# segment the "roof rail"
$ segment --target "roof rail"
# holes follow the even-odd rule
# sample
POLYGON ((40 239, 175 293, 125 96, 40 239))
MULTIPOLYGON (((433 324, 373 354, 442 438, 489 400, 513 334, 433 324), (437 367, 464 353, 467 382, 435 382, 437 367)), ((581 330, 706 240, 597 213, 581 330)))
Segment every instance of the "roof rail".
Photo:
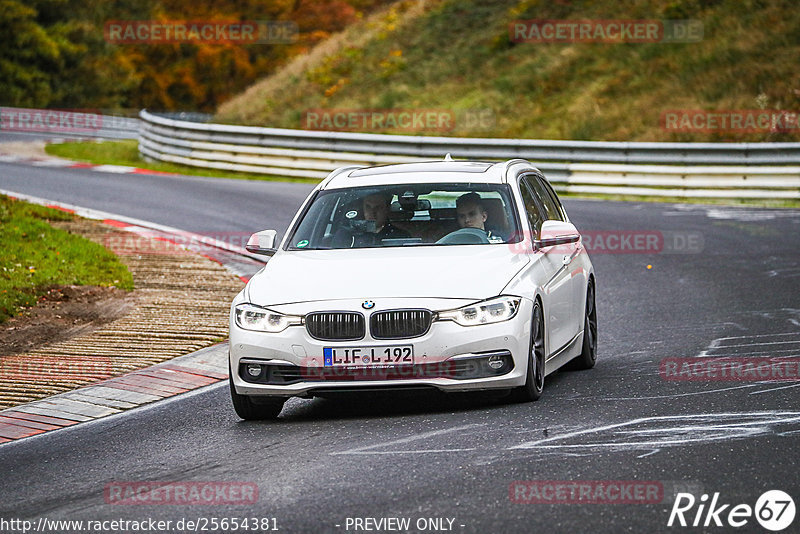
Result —
POLYGON ((503 171, 503 175, 508 183, 508 171, 512 165, 518 164, 520 163, 529 165, 533 166, 531 162, 525 159, 521 158, 515 158, 502 162, 503 171))
POLYGON ((504 168, 508 169, 507 168, 514 164, 521 163, 525 163, 529 164, 531 163, 527 160, 522 158, 513 158, 503 162, 504 168))
POLYGON ((339 167, 330 172, 328 176, 320 182, 319 187, 321 190, 331 180, 335 177, 345 172, 346 172, 358 169, 365 168, 365 165, 351 165, 347 166, 339 167))

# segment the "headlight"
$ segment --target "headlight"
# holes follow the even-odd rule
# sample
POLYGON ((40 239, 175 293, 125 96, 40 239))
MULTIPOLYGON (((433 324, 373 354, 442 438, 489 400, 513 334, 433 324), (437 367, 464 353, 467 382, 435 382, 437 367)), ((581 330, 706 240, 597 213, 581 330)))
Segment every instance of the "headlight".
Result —
POLYGON ((522 299, 520 297, 508 296, 501 296, 454 310, 443 311, 438 313, 438 320, 452 320, 463 326, 470 326, 500 322, 512 319, 517 314, 522 299))
POLYGON ((247 330, 260 331, 274 333, 281 332, 291 325, 298 325, 302 324, 302 317, 298 316, 281 314, 252 304, 243 303, 235 306, 235 316, 236 324, 241 328, 247 330))

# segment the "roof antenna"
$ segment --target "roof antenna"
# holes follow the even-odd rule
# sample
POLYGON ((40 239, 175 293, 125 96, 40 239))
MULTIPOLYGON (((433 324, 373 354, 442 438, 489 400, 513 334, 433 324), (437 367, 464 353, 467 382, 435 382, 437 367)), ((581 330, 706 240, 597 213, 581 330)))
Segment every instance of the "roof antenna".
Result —
POLYGON ((450 153, 447 153, 445 156, 444 161, 449 162, 449 161, 453 161, 452 157, 451 157, 450 153))

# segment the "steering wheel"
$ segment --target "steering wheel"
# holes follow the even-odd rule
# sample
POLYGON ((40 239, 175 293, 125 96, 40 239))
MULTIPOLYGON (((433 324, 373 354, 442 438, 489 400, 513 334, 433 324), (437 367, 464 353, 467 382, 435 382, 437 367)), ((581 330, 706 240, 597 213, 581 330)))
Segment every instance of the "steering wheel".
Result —
POLYGON ((448 234, 437 241, 436 244, 487 244, 489 243, 487 235, 485 231, 477 228, 462 228, 448 234))

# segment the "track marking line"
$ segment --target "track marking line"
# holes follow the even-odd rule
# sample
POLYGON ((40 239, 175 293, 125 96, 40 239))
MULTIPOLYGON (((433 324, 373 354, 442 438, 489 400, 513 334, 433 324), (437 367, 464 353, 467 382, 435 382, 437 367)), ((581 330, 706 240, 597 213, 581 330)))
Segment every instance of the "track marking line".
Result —
POLYGON ((347 451, 343 451, 328 453, 331 455, 361 455, 384 454, 410 454, 432 452, 455 452, 476 449, 460 449, 462 448, 442 449, 412 450, 400 451, 373 451, 369 449, 392 447, 394 445, 406 444, 408 443, 472 428, 484 426, 484 423, 474 423, 456 427, 426 432, 403 438, 357 448, 347 451))
POLYGON ((599 400, 614 401, 640 400, 663 399, 672 399, 674 398, 710 394, 732 390, 756 387, 761 383, 752 383, 754 384, 749 384, 704 391, 665 395, 637 397, 607 397, 599 400))
POLYGON ((526 442, 510 447, 509 450, 522 449, 611 449, 627 450, 668 446, 757 436, 769 433, 773 426, 780 424, 800 423, 800 412, 753 412, 747 413, 698 414, 636 418, 629 421, 576 431, 557 436, 526 442), (629 434, 636 435, 644 434, 685 435, 683 439, 678 438, 659 440, 627 441, 611 441, 618 437, 625 437, 629 434), (612 430, 610 438, 592 443, 558 444, 557 442, 588 435, 597 435, 612 430), (628 430, 617 430, 636 425, 669 423, 674 421, 679 424, 656 429, 628 430), (735 420, 726 424, 719 421, 726 418, 735 420), (691 424, 698 419, 701 424, 691 424), (709 421, 704 426, 701 421, 709 421))
POLYGON ((751 395, 770 392, 785 389, 792 388, 800 386, 800 384, 795 383, 795 384, 772 388, 753 392, 748 393, 751 395))

